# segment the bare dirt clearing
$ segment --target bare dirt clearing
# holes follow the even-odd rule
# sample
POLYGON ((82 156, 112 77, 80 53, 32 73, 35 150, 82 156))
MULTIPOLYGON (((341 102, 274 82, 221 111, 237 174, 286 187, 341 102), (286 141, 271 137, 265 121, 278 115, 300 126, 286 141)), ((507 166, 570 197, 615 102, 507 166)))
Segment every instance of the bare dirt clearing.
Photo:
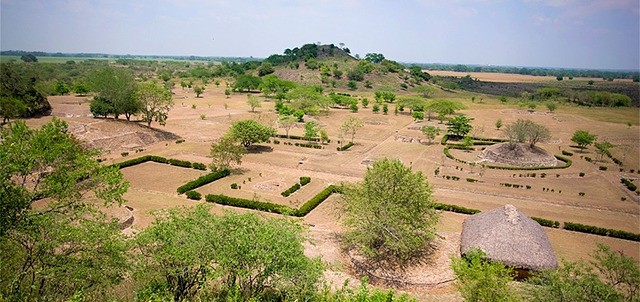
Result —
MULTIPOLYGON (((332 109, 330 115, 317 118, 332 140, 320 150, 270 143, 268 151, 246 155, 241 167, 230 176, 197 189, 202 194, 214 193, 272 202, 297 207, 329 184, 358 181, 364 174, 370 161, 386 157, 396 158, 425 174, 434 189, 434 196, 439 202, 483 210, 512 204, 527 215, 562 221, 574 222, 640 233, 640 208, 638 196, 625 188, 620 182, 620 177, 626 177, 638 184, 640 165, 640 128, 633 126, 603 122, 559 111, 554 114, 540 112, 532 113, 508 108, 464 110, 465 114, 473 118, 474 136, 501 137, 502 133, 494 127, 496 119, 502 119, 505 125, 524 117, 551 129, 552 141, 539 145, 552 154, 560 155, 561 150, 571 151, 573 164, 570 168, 538 171, 536 177, 526 177, 527 171, 511 171, 474 168, 446 158, 438 137, 433 144, 428 144, 419 130, 422 125, 434 125, 444 130, 445 126, 435 121, 414 122, 407 114, 374 114, 369 106, 354 114, 347 110, 332 109), (576 129, 586 129, 613 143, 612 154, 623 162, 622 170, 607 157, 603 162, 589 163, 583 157, 597 158, 592 146, 582 153, 572 147, 571 136, 576 129), (340 126, 349 114, 365 120, 365 126, 355 136, 356 145, 343 152, 335 151, 339 140, 348 141, 348 137, 339 138, 340 126), (312 182, 286 199, 279 194, 302 176, 311 176, 312 182), (500 183, 514 183, 531 186, 531 190, 507 188, 500 183), (443 175, 460 176, 460 181, 448 180, 443 175), (229 187, 236 182, 241 188, 235 191, 229 187), (607 166, 607 171, 601 171, 598 166, 607 166), (433 175, 437 167, 440 175, 433 175), (466 178, 478 179, 473 183, 466 178)), ((202 98, 195 98, 191 90, 178 88, 174 90, 175 106, 170 113, 166 128, 153 123, 151 129, 136 123, 89 118, 88 104, 81 97, 50 97, 54 115, 66 120, 74 134, 89 145, 104 148, 103 158, 114 161, 150 154, 209 164, 209 145, 227 131, 232 121, 254 117, 266 123, 273 120, 273 102, 265 102, 258 112, 250 113, 244 93, 225 98, 224 89, 208 85, 202 98), (121 152, 129 152, 128 157, 122 157, 121 152), (176 139, 185 139, 184 143, 176 143, 176 139)), ((207 172, 152 163, 145 163, 121 170, 132 185, 125 197, 135 219, 131 230, 142 229, 154 221, 150 211, 180 206, 192 206, 198 203, 176 193, 176 187, 207 172)), ((339 195, 334 195, 301 220, 309 225, 312 244, 306 249, 309 255, 322 257, 328 265, 326 274, 338 287, 347 279, 357 282, 347 258, 340 250, 337 236, 341 231, 338 214, 339 195)), ((573 260, 589 258, 597 243, 604 243, 635 258, 640 259, 640 243, 630 241, 545 228, 559 258, 573 260)), ((405 288, 422 300, 431 301, 461 299, 449 283, 439 288, 417 285, 405 288)), ((444 212, 437 229, 448 239, 459 233, 465 215, 444 212)), ((48 121, 50 117, 28 120, 29 125, 38 126, 48 121)), ((454 156, 476 158, 476 154, 455 151, 454 156)), ((448 257, 443 258, 446 263, 438 268, 439 272, 446 275, 448 257)), ((215 205, 212 211, 220 212, 224 209, 248 211, 215 205)), ((303 135, 301 123, 289 133, 303 135)), ((424 268, 412 273, 414 277, 431 269, 424 268)), ((596 115, 598 109, 582 109, 596 115)), ((447 240, 451 244, 456 246, 455 240, 447 240)), ((628 109, 637 113, 638 108, 628 109)))

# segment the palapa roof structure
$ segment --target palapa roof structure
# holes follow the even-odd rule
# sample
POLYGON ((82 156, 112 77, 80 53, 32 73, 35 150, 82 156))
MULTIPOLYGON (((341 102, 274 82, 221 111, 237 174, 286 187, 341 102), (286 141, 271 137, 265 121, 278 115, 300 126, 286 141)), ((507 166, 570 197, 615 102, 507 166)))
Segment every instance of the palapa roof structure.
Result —
POLYGON ((479 248, 484 251, 489 259, 501 262, 508 266, 538 271, 540 270, 556 268, 558 264, 554 251, 545 232, 539 224, 518 210, 512 205, 504 205, 506 206, 473 215, 464 220, 461 238, 461 253, 463 254, 475 248, 479 248))

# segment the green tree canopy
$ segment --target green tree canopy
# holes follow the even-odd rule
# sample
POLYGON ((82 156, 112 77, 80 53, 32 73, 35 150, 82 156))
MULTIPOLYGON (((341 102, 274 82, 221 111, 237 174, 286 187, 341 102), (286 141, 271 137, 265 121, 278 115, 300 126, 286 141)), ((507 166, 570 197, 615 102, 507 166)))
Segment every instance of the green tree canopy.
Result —
POLYGON ((573 135, 571 139, 571 141, 577 144, 581 149, 585 149, 588 145, 590 145, 596 140, 597 136, 585 130, 577 130, 573 135))
POLYGON ((288 81, 281 79, 274 75, 270 74, 263 77, 261 82, 258 88, 262 91, 265 96, 269 96, 273 94, 281 93, 285 93, 292 89, 296 87, 296 83, 294 82, 288 81))
POLYGON ((3 103, 5 107, 0 108, 3 117, 30 116, 42 114, 47 114, 51 111, 51 107, 45 96, 35 88, 38 83, 37 75, 22 66, 12 63, 0 63, 0 97, 5 99, 3 103))
POLYGON ((545 126, 535 123, 530 120, 526 120, 518 119, 517 121, 505 127, 504 133, 507 137, 512 145, 516 143, 528 143, 530 147, 534 147, 536 143, 541 142, 547 141, 551 137, 550 132, 545 126))
POLYGON ((1 132, 0 147, 0 264, 0 295, 11 300, 29 301, 42 300, 66 300, 79 290, 96 300, 102 300, 99 294, 123 278, 127 270, 126 245, 116 223, 108 223, 94 209, 97 200, 103 201, 105 205, 120 204, 128 187, 117 168, 102 166, 97 160, 97 152, 83 147, 81 143, 69 134, 65 122, 55 118, 40 129, 29 129, 22 120, 14 122, 1 132), (48 200, 33 208, 35 202, 44 198, 48 200))
POLYGON ((477 302, 488 301, 501 301, 505 302, 514 301, 520 301, 516 291, 509 286, 509 282, 513 281, 513 271, 499 262, 492 262, 484 257, 487 255, 481 250, 478 249, 467 252, 462 258, 456 258, 452 260, 451 266, 455 273, 457 278, 455 286, 459 290, 465 301, 477 302))
POLYGON ((171 94, 169 91, 153 82, 148 82, 146 83, 141 83, 137 88, 136 97, 141 106, 141 110, 142 120, 147 123, 149 128, 153 120, 164 126, 168 117, 168 113, 174 104, 171 94))
POLYGON ((382 62, 385 58, 383 54, 379 53, 367 53, 363 59, 372 63, 378 64, 382 62))
POLYGON ((466 136, 473 128, 470 123, 473 119, 463 115, 457 115, 451 118, 450 118, 447 124, 448 132, 453 135, 460 137, 466 136))
POLYGON ((316 86, 299 86, 289 91, 286 95, 286 99, 291 100, 291 106, 295 109, 304 111, 305 114, 312 115, 318 115, 322 112, 326 112, 328 110, 331 100, 322 93, 322 87, 316 86))
POLYGON ((263 125, 256 121, 251 119, 246 120, 242 120, 234 122, 229 130, 228 134, 246 148, 248 148, 253 144, 262 142, 266 142, 269 138, 275 135, 275 130, 264 125, 263 125))
POLYGON ((220 138, 218 142, 212 143, 210 150, 210 156, 212 159, 212 163, 210 164, 210 168, 212 171, 216 171, 230 168, 232 164, 240 165, 242 158, 246 152, 245 147, 239 145, 235 139, 229 135, 225 135, 220 138))
POLYGON ((258 90, 262 81, 260 77, 255 76, 246 74, 239 74, 235 79, 235 81, 232 87, 235 91, 241 91, 248 92, 258 90))
POLYGON ((349 115, 343 124, 342 124, 340 129, 346 134, 350 135, 350 140, 353 144, 353 141, 357 132, 360 128, 364 127, 364 122, 359 118, 355 116, 351 115, 349 115))
POLYGON ((91 111, 94 116, 111 115, 118 119, 120 115, 125 115, 128 121, 132 115, 138 113, 140 109, 140 103, 136 100, 135 95, 137 85, 132 72, 127 69, 112 67, 107 67, 91 74, 89 78, 89 82, 92 91, 96 92, 96 95, 91 102, 91 111), (103 111, 94 111, 94 108, 99 108, 103 111), (106 112, 106 114, 100 114, 106 112))
POLYGON ((403 264, 417 255, 425 251, 426 246, 433 238, 438 217, 437 213, 433 207, 432 190, 421 172, 414 172, 397 160, 384 159, 375 162, 367 171, 361 183, 346 186, 344 190, 345 231, 344 236, 345 242, 348 246, 356 249, 368 258, 374 261, 384 261, 384 263, 403 264))

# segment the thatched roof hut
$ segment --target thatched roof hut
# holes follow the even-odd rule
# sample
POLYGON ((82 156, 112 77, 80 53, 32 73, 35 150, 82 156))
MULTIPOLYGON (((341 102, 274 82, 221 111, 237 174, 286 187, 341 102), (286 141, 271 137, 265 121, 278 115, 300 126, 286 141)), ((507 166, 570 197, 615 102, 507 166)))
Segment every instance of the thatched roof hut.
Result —
POLYGON ((512 205, 505 206, 470 216, 463 222, 463 230, 461 236, 461 253, 463 254, 475 248, 479 248, 484 251, 489 259, 502 262, 506 265, 521 269, 538 271, 557 267, 557 260, 553 249, 545 232, 539 224, 518 210, 512 205))

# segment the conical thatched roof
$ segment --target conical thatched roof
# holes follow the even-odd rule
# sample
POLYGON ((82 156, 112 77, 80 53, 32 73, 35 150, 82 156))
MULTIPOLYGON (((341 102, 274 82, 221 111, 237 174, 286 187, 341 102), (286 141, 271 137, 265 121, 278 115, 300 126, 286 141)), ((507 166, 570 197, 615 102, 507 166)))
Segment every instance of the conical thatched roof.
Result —
POLYGON ((506 265, 526 269, 537 270, 548 269, 557 267, 557 258, 545 232, 539 224, 518 210, 512 205, 505 206, 470 216, 463 223, 463 230, 461 236, 461 253, 463 254, 475 248, 479 248, 485 252, 489 259, 502 262, 506 265))

